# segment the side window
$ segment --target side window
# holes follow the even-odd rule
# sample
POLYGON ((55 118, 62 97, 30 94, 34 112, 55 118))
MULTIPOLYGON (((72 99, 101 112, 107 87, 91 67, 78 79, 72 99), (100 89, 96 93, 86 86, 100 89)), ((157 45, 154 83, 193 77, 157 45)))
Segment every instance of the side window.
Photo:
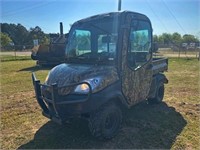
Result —
POLYGON ((131 25, 130 38, 129 36, 130 42, 128 52, 128 64, 131 68, 136 70, 137 69, 139 68, 147 62, 148 62, 151 56, 150 47, 151 49, 151 27, 149 22, 140 20, 136 20, 132 21, 131 25))

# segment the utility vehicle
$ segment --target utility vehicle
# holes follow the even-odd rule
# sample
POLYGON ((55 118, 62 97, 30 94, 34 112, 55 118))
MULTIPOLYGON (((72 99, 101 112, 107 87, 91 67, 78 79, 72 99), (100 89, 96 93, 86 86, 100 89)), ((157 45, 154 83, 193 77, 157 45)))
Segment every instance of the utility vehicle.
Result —
POLYGON ((49 73, 44 84, 41 84, 33 72, 32 77, 37 100, 43 111, 43 115, 52 120, 59 123, 64 123, 75 117, 81 117, 87 119, 90 131, 93 136, 103 139, 109 139, 116 135, 120 128, 122 120, 122 109, 130 107, 142 101, 149 100, 147 101, 157 103, 163 101, 164 91, 164 83, 167 83, 168 81, 163 72, 168 70, 168 60, 165 58, 152 59, 152 53, 156 46, 153 43, 151 22, 145 15, 138 13, 127 11, 121 12, 113 12, 94 16, 75 22, 70 29, 66 51, 65 63, 59 65, 53 68, 49 73))

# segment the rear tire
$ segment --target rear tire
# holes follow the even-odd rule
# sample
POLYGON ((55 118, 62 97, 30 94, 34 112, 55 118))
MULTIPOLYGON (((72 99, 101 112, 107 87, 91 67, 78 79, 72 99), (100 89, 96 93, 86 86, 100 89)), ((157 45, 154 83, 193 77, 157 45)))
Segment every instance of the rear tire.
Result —
POLYGON ((161 103, 164 97, 164 90, 165 92, 164 87, 164 83, 160 82, 157 89, 156 88, 156 93, 154 98, 152 98, 148 99, 149 103, 153 104, 157 103, 161 103))
POLYGON ((120 108, 113 103, 110 103, 103 106, 97 111, 90 116, 89 123, 89 128, 92 135, 97 138, 102 139, 110 139, 114 137, 118 132, 121 126, 122 118, 122 114, 120 108))

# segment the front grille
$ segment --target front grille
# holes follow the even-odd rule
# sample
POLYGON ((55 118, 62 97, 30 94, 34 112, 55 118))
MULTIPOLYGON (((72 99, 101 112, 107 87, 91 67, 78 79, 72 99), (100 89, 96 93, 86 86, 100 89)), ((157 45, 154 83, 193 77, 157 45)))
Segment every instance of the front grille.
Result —
POLYGON ((48 99, 52 100, 51 92, 46 89, 42 89, 42 96, 48 99))

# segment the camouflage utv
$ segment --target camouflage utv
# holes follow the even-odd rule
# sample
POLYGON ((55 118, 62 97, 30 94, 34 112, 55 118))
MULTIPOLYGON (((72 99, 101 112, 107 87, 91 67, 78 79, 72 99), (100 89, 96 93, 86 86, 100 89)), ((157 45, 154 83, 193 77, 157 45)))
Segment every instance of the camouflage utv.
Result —
POLYGON ((149 100, 149 102, 159 103, 163 100, 164 92, 164 83, 168 82, 163 72, 167 70, 169 61, 165 58, 152 59, 152 53, 155 49, 152 39, 152 28, 150 20, 144 15, 138 13, 127 11, 122 12, 116 12, 103 14, 94 16, 75 22, 70 29, 66 51, 66 56, 65 63, 59 65, 53 68, 49 73, 43 85, 42 85, 33 72, 32 77, 37 100, 43 111, 43 115, 52 120, 61 124, 66 122, 75 117, 81 117, 87 119, 90 131, 93 136, 103 139, 109 139, 115 136, 118 132, 120 128, 122 120, 122 108, 128 108, 142 101, 149 100))

